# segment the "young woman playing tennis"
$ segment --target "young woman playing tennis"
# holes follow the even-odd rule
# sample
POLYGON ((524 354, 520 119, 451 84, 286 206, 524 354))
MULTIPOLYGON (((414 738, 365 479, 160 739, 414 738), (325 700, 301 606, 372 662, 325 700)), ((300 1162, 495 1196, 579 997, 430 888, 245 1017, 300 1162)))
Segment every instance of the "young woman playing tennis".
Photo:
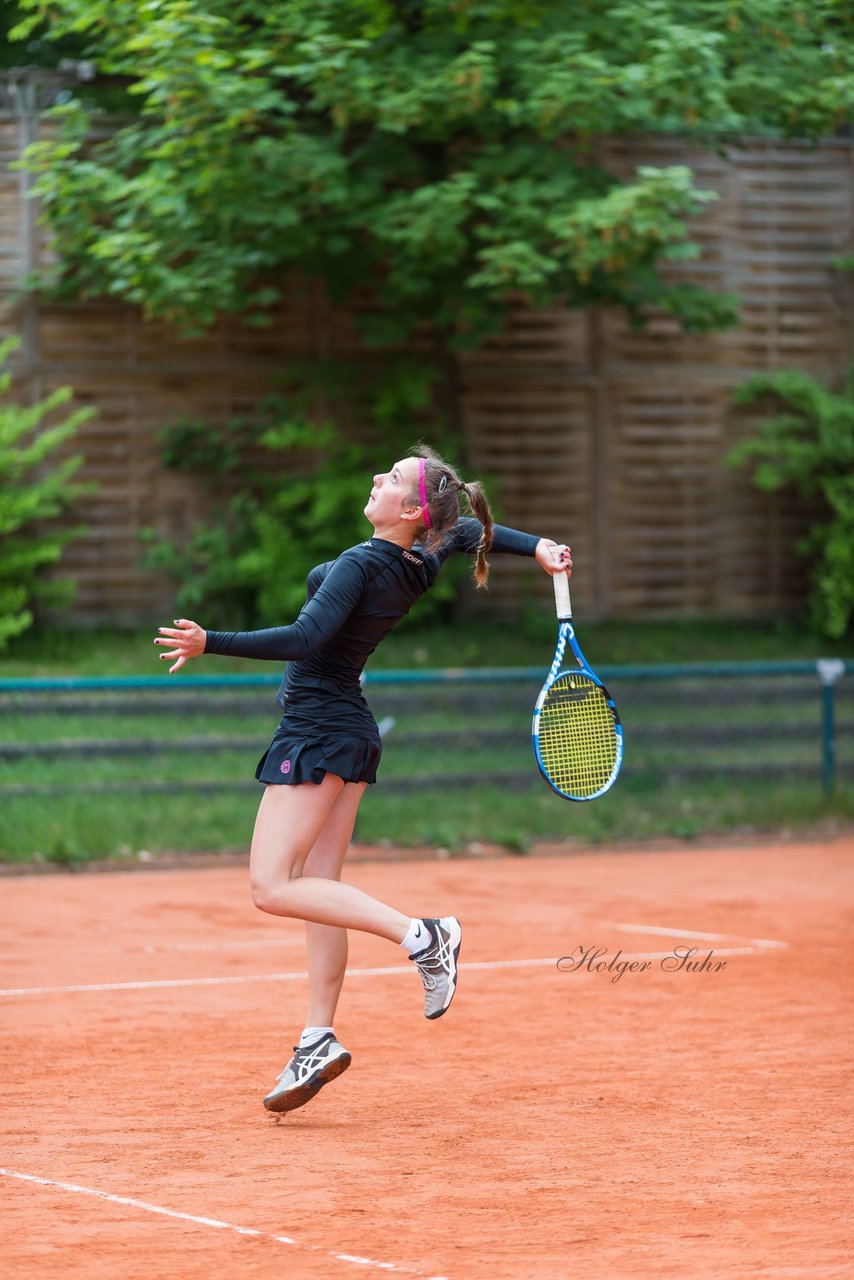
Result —
POLYGON ((461 929, 456 917, 414 918, 339 880, 364 788, 375 781, 382 748, 377 725, 363 696, 360 680, 365 663, 380 641, 434 583, 443 563, 454 552, 475 552, 478 587, 488 580, 487 550, 532 556, 551 574, 572 569, 567 546, 495 525, 481 485, 463 483, 453 468, 424 446, 398 462, 386 473, 375 475, 365 511, 375 535, 310 572, 306 604, 293 625, 252 632, 207 632, 191 620, 177 619, 173 627, 162 627, 154 643, 169 649, 158 656, 173 661, 172 674, 203 652, 288 662, 278 699, 285 714, 255 774, 265 786, 253 834, 250 868, 253 901, 260 910, 305 921, 310 992, 306 1024, 298 1046, 263 1105, 277 1113, 299 1108, 350 1065, 350 1055, 336 1039, 333 1022, 347 963, 347 929, 359 929, 388 939, 406 949, 423 981, 426 1017, 436 1019, 448 1009, 456 988, 461 929), (460 495, 464 494, 476 518, 460 517, 460 495))

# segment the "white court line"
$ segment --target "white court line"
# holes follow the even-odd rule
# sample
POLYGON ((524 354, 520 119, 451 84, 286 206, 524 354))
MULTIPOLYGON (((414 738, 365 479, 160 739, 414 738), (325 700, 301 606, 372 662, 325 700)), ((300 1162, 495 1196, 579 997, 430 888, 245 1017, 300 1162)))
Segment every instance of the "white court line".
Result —
POLYGON ((755 948, 788 949, 789 944, 785 942, 765 939, 744 939, 737 935, 694 931, 677 929, 669 927, 628 924, 618 924, 610 923, 602 926, 628 932, 706 940, 713 941, 717 940, 734 939, 739 940, 755 948))
MULTIPOLYGON (((234 985, 255 982, 294 981, 307 980, 309 976, 307 971, 264 974, 232 975, 219 977, 129 981, 124 982, 8 989, 0 989, 0 997, 120 990, 140 990, 184 987, 234 985)), ((488 969, 556 965, 556 958, 540 959, 509 960, 486 962, 470 962, 459 965, 460 969, 488 969)), ((410 965, 368 968, 347 968, 347 977, 411 974, 414 968, 410 965)))
MULTIPOLYGON (((124 982, 4 989, 0 989, 0 998, 5 998, 72 993, 81 993, 236 985, 256 982, 303 981, 310 977, 306 971, 267 974, 233 975, 219 977, 129 981, 124 982)), ((461 963, 459 968, 464 971, 556 966, 560 957, 472 962, 461 963)), ((346 978, 412 974, 412 968, 404 965, 379 968, 347 969, 346 978)), ((664 952, 634 953, 620 953, 621 958, 628 961, 662 959, 673 955, 673 950, 664 952)), ((751 946, 737 948, 715 949, 715 956, 752 955, 760 954, 759 948, 751 946)))
MULTIPOLYGON (((616 953, 621 959, 630 961, 663 959, 675 957, 672 949, 665 952, 627 953, 620 951, 616 953)), ((723 948, 712 949, 714 957, 723 956, 752 955, 762 954, 758 948, 752 946, 723 948)), ((600 958, 605 959, 605 952, 600 958)), ((593 951, 594 947, 589 949, 593 951)))
MULTIPOLYGON (((63 1191, 90 1196, 111 1203, 203 1226, 231 1231, 244 1236, 251 1236, 291 1246, 303 1251, 319 1254, 332 1259, 361 1266, 368 1266, 391 1273, 425 1277, 425 1273, 411 1267, 372 1259, 352 1254, 336 1253, 318 1246, 302 1243, 289 1236, 277 1235, 254 1228, 245 1227, 222 1220, 210 1218, 170 1209, 133 1198, 113 1194, 72 1183, 44 1178, 7 1169, 0 1167, 0 1176, 63 1191)), ((432 1276, 425 1280, 448 1280, 443 1276, 432 1276)))
POLYGON ((295 937, 269 938, 265 939, 212 941, 188 943, 168 943, 147 945, 141 949, 147 953, 154 953, 170 951, 216 951, 228 948, 283 946, 288 947, 305 945, 305 936, 295 937))
MULTIPOLYGON (((154 944, 142 948, 147 954, 169 951, 216 951, 228 948, 280 946, 303 946, 305 941, 304 936, 275 938, 154 944)), ((678 937, 689 939, 716 941, 732 939, 756 948, 769 948, 788 949, 788 943, 764 939, 744 939, 739 935, 683 930, 666 927, 610 923, 602 926, 627 932, 678 937)))

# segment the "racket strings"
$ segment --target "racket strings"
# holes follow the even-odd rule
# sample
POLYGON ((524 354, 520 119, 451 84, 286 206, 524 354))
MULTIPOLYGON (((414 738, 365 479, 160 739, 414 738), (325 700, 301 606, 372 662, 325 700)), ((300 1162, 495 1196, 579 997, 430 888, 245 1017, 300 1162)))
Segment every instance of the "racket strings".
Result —
POLYGON ((548 690, 541 709, 539 729, 539 751, 543 767, 554 787, 569 795, 583 797, 595 795, 610 781, 616 764, 618 749, 614 715, 601 688, 586 677, 572 673, 561 677, 548 690))

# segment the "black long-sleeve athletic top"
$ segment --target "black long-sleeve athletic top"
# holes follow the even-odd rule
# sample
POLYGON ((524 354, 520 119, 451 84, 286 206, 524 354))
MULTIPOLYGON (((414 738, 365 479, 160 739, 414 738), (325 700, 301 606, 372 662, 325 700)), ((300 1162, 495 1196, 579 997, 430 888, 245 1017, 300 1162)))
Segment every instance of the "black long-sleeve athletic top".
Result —
MULTIPOLYGON (((482 524, 474 518, 460 518, 437 550, 428 552, 417 542, 410 551, 376 536, 347 550, 334 560, 313 568, 307 579, 307 601, 294 624, 251 632, 207 631, 205 652, 288 662, 288 666, 277 699, 288 711, 329 712, 329 694, 350 707, 350 712, 370 714, 362 696, 360 681, 365 664, 381 640, 434 583, 445 560, 454 552, 475 552, 482 533, 482 524)), ((534 557, 539 537, 495 525, 491 550, 534 557)))

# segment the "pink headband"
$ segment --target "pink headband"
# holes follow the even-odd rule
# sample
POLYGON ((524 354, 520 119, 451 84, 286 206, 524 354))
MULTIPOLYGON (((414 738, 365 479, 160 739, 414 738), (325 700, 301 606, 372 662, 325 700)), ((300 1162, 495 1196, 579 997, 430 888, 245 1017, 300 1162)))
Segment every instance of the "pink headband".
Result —
POLYGON ((421 510, 425 524, 428 529, 432 528, 432 524, 428 508, 425 481, 425 460, 422 456, 419 460, 419 489, 421 510))

